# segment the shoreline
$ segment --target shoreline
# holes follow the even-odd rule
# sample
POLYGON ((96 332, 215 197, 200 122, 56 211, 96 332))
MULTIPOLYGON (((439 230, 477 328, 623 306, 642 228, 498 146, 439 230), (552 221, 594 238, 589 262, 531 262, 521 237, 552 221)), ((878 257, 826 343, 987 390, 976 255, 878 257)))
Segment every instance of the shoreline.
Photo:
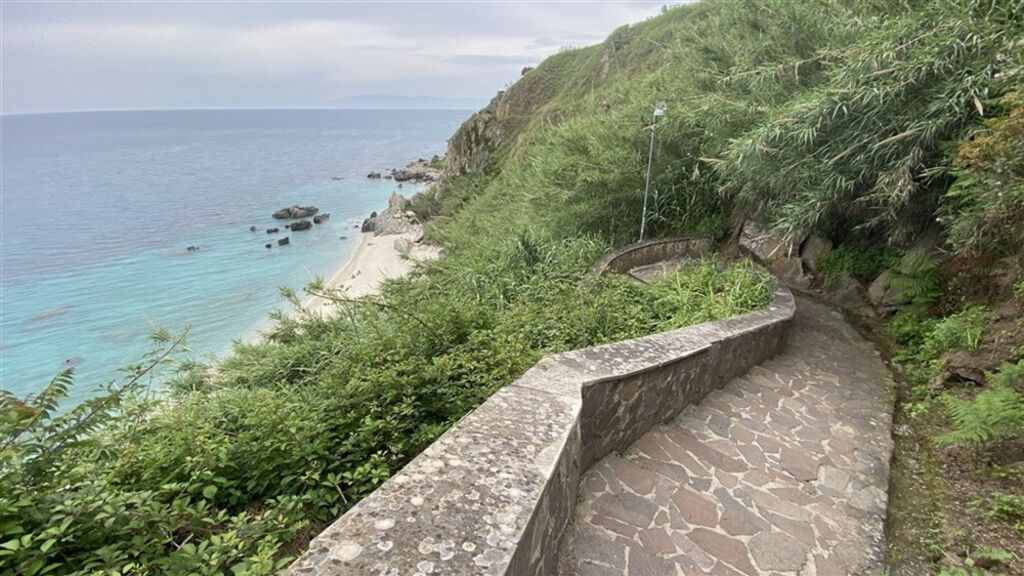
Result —
MULTIPOLYGON (((436 259, 442 250, 438 247, 415 243, 423 234, 419 230, 400 234, 377 235, 372 232, 362 232, 359 243, 346 259, 324 283, 326 288, 340 290, 348 297, 354 299, 377 293, 383 281, 406 276, 418 262, 436 259), (409 248, 406 253, 401 252, 396 245, 399 241, 406 241, 409 248)), ((313 295, 308 295, 301 300, 303 308, 313 314, 323 315, 332 313, 332 301, 313 295)))

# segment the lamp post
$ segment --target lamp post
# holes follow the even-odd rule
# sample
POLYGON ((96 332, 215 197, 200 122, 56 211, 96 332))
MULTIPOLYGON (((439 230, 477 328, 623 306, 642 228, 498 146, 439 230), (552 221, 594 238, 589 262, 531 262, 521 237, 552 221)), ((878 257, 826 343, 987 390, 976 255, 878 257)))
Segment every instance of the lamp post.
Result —
POLYGON ((644 241, 647 214, 647 210, 653 151, 656 130, 658 118, 664 115, 666 111, 666 102, 660 101, 655 104, 653 113, 651 138, 648 159, 645 189, 643 200, 642 215, 640 233, 640 241, 644 241))

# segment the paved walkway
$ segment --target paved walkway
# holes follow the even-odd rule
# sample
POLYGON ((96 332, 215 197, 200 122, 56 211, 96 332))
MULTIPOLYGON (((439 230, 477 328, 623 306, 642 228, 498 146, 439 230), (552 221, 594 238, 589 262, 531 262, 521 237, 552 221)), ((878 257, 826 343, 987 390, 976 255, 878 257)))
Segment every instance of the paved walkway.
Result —
POLYGON ((708 395, 701 404, 687 408, 674 422, 654 428, 623 453, 609 455, 584 474, 577 513, 560 553, 560 574, 584 576, 651 575, 881 575, 884 556, 883 523, 885 518, 891 442, 891 378, 873 347, 826 307, 800 298, 791 336, 781 355, 708 395))

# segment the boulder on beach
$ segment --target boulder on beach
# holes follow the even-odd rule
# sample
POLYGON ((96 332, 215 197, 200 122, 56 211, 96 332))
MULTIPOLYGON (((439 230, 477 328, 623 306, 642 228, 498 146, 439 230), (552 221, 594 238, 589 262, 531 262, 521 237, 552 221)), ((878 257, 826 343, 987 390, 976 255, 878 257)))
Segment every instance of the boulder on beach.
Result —
POLYGON ((313 224, 320 224, 329 219, 330 215, 328 212, 323 214, 319 214, 313 217, 313 224))
POLYGON ((410 239, 401 237, 394 240, 394 248, 398 253, 403 255, 407 255, 411 252, 412 248, 412 243, 410 239))
POLYGON ((375 211, 363 222, 361 228, 361 232, 373 232, 377 235, 402 234, 420 229, 419 220, 413 212, 405 210, 408 200, 396 192, 390 198, 388 208, 379 214, 375 211))
POLYGON ((286 237, 279 239, 277 243, 281 246, 290 244, 290 238, 286 236, 286 237))
POLYGON ((318 212, 320 210, 315 206, 304 206, 294 205, 290 207, 280 209, 273 214, 273 218, 278 219, 294 219, 310 217, 318 212))
POLYGON ((292 231, 298 231, 310 229, 313 226, 310 220, 303 219, 292 223, 290 227, 292 231))

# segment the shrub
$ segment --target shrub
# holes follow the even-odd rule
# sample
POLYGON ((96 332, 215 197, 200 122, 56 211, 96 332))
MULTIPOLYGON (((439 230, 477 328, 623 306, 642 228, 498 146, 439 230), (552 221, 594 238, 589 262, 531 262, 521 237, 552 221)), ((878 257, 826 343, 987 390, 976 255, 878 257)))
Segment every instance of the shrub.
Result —
POLYGON ((943 394, 940 399, 952 418, 954 426, 951 431, 938 438, 939 443, 954 445, 974 444, 978 445, 998 439, 1016 436, 1024 433, 1024 394, 1015 388, 1024 382, 1024 361, 1016 364, 1004 364, 996 373, 988 375, 991 381, 990 387, 978 393, 969 401, 948 393, 943 394))
POLYGON ((846 273, 864 282, 870 282, 885 270, 896 264, 899 259, 899 253, 891 249, 875 247, 861 247, 849 244, 845 244, 821 256, 816 262, 817 269, 828 279, 836 278, 842 273, 846 273))

